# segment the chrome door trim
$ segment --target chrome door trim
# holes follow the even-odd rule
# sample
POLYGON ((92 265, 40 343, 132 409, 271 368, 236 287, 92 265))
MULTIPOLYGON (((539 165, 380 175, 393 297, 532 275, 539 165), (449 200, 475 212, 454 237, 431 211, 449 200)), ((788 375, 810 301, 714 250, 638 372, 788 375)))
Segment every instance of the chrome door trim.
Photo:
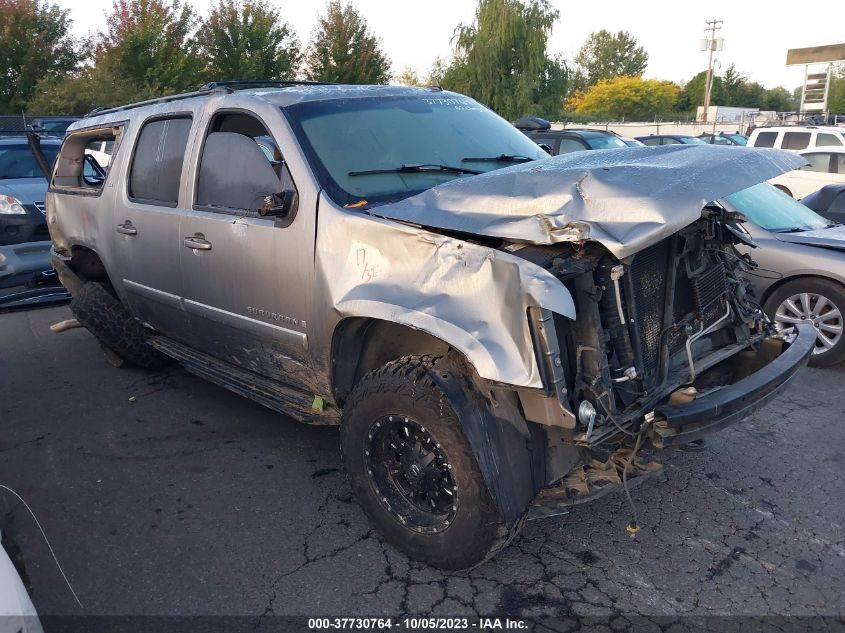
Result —
POLYGON ((181 299, 187 312, 240 330, 247 331, 258 336, 281 340, 288 344, 297 345, 307 350, 307 334, 273 324, 268 323, 188 299, 181 299))

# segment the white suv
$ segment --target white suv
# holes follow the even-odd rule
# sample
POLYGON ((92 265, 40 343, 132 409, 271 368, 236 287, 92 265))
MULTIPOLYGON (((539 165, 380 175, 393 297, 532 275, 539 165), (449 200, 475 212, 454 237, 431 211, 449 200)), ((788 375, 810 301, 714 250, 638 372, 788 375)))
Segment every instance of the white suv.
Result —
POLYGON ((773 127, 757 128, 752 131, 747 143, 748 147, 757 147, 774 148, 795 151, 824 146, 845 146, 845 127, 813 127, 785 126, 783 127, 773 127))

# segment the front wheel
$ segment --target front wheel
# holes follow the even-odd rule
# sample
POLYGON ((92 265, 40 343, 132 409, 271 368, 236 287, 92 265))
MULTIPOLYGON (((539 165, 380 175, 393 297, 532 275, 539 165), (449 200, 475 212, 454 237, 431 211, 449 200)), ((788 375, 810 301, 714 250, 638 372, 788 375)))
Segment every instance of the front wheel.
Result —
POLYGON ((508 543, 522 525, 521 519, 508 524, 502 522, 488 491, 470 446, 462 432, 458 414, 432 379, 434 358, 413 356, 394 361, 364 377, 355 387, 344 408, 340 432, 345 466, 355 495, 370 520, 389 542, 412 558, 443 569, 454 570, 474 567, 489 558, 508 543))
POLYGON ((809 364, 815 366, 830 366, 845 359, 845 338, 842 333, 845 320, 845 287, 828 279, 812 278, 791 280, 775 290, 766 302, 765 310, 779 330, 785 330, 795 324, 808 323, 816 329, 816 345, 810 358, 809 364))

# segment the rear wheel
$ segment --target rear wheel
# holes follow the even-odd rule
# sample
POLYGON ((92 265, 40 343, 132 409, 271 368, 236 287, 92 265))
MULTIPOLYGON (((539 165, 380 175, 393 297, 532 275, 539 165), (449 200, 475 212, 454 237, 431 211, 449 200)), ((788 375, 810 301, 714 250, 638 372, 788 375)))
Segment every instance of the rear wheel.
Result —
POLYGON ((153 369, 159 368, 169 363, 169 358, 146 344, 146 329, 126 309, 122 304, 101 282, 86 282, 73 296, 70 308, 77 320, 96 337, 101 344, 122 359, 141 367, 153 369))
POLYGON ((458 414, 432 379, 434 358, 411 356, 390 363, 364 377, 355 387, 344 408, 341 429, 341 442, 345 465, 354 493, 369 519, 391 544, 415 559, 443 569, 457 570, 476 566, 493 555, 510 541, 522 525, 522 519, 506 524, 500 518, 469 445, 461 430, 458 414))
POLYGON ((780 330, 785 330, 796 324, 808 323, 814 326, 816 334, 816 345, 809 362, 813 366, 830 366, 845 359, 845 338, 843 334, 845 307, 845 287, 833 281, 817 278, 805 278, 788 282, 773 292, 766 302, 765 310, 780 330))

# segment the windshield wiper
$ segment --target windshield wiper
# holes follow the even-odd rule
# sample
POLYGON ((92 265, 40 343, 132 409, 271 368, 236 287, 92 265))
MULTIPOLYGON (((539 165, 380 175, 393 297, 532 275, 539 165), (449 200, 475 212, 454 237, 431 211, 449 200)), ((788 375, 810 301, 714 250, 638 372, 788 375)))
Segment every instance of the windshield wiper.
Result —
POLYGON ((462 159, 462 162, 506 162, 521 163, 536 160, 526 156, 520 155, 515 155, 501 154, 497 156, 481 157, 467 157, 462 159))
POLYGON ((394 168, 378 169, 348 172, 348 176, 358 176, 382 174, 395 173, 420 173, 443 172, 461 174, 468 174, 477 175, 484 172, 446 165, 432 164, 402 164, 401 166, 394 168))

